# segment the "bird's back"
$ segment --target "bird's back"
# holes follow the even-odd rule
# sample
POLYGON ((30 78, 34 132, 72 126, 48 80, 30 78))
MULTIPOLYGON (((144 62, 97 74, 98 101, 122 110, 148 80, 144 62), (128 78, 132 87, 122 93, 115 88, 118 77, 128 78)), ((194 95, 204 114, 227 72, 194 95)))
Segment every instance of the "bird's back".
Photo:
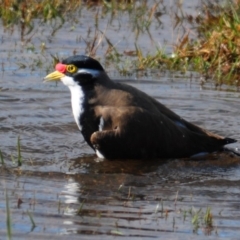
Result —
MULTIPOLYGON (((131 122, 135 126, 138 124, 140 129, 135 128, 129 129, 129 136, 136 141, 144 143, 145 149, 149 149, 149 153, 145 153, 146 156, 163 157, 187 157, 202 152, 210 152, 219 150, 226 144, 235 142, 235 139, 226 138, 201 128, 183 119, 179 116, 156 100, 145 93, 131 86, 120 83, 111 82, 110 84, 111 92, 104 88, 109 84, 105 84, 98 90, 102 91, 96 95, 100 96, 99 105, 111 107, 111 111, 117 110, 119 108, 129 108, 132 112, 132 108, 141 109, 146 114, 137 114, 131 122), (139 121, 143 122, 139 125, 139 121), (136 139, 133 136, 135 133, 136 139)), ((131 149, 140 147, 143 144, 138 144, 130 143, 131 149)))

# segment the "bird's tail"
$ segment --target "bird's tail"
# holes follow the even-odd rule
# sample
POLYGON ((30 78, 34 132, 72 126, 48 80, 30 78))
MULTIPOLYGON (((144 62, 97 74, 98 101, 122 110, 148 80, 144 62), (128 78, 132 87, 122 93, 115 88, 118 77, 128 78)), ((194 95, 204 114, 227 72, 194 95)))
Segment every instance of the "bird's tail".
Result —
MULTIPOLYGON (((233 153, 235 155, 240 156, 240 149, 236 147, 235 148, 223 147, 223 151, 230 153, 233 153)), ((225 138, 223 139, 225 143, 223 144, 225 145, 237 142, 237 140, 235 139, 229 138, 225 138)))
POLYGON ((238 141, 235 139, 229 138, 225 138, 223 139, 225 143, 224 144, 224 145, 234 143, 238 141))
MULTIPOLYGON (((223 147, 223 149, 225 152, 232 153, 235 155, 240 156, 240 149, 236 147, 235 148, 231 147, 233 148, 229 147, 223 147)), ((225 139, 225 144, 229 144, 237 142, 237 140, 230 138, 225 138, 224 141, 225 139)))

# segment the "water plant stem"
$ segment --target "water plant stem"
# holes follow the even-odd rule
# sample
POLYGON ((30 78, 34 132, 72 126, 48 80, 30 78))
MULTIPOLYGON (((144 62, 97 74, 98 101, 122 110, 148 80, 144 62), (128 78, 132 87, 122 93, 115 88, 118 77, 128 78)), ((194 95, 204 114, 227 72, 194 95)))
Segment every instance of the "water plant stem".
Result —
POLYGON ((6 218, 7 234, 7 239, 10 240, 12 239, 12 234, 11 219, 10 208, 9 204, 9 200, 7 190, 5 192, 6 209, 6 218))

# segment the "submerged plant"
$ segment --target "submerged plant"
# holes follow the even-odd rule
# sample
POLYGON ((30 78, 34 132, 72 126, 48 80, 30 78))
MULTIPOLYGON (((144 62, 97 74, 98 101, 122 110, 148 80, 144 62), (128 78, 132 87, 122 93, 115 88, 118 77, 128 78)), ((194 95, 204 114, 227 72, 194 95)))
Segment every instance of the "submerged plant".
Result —
POLYGON ((199 216, 199 212, 196 212, 193 217, 192 219, 193 229, 194 227, 193 231, 196 232, 198 230, 200 223, 199 216))
POLYGON ((206 210, 204 217, 204 223, 206 227, 211 228, 213 225, 213 216, 211 212, 211 209, 208 207, 206 210))
MULTIPOLYGON (((17 144, 17 155, 14 154, 10 154, 9 158, 12 160, 12 164, 15 165, 17 164, 18 167, 22 166, 22 160, 21 147, 21 143, 20 138, 18 135, 17 144)), ((5 159, 4 161, 3 155, 0 149, 0 163, 3 165, 5 165, 5 159)))
POLYGON ((8 240, 11 240, 12 238, 12 228, 11 223, 12 225, 11 220, 11 215, 10 211, 9 200, 7 190, 5 193, 6 209, 6 220, 7 232, 7 236, 8 240))
POLYGON ((228 2, 224 7, 217 3, 216 5, 209 3, 203 6, 204 13, 195 18, 197 30, 200 37, 196 40, 191 39, 188 31, 175 47, 176 58, 182 62, 186 61, 192 69, 200 70, 202 72, 206 75, 212 75, 219 85, 220 84, 225 83, 238 84, 240 68, 240 19, 239 15, 240 9, 240 0, 233 2, 228 2))
POLYGON ((191 214, 193 214, 192 218, 193 230, 195 232, 197 232, 200 226, 201 227, 208 233, 212 231, 213 227, 213 217, 210 206, 209 208, 208 206, 204 214, 201 208, 197 211, 194 211, 194 215, 192 211, 191 214))
MULTIPOLYGON (((161 14, 166 14, 166 8, 161 1, 154 1, 114 0, 110 1, 104 0, 91 0, 81 1, 71 0, 67 1, 59 0, 50 1, 46 0, 41 1, 29 0, 18 1, 14 0, 4 1, 0 6, 0 17, 5 28, 12 30, 16 25, 20 30, 22 40, 31 32, 30 40, 38 30, 34 25, 34 23, 39 26, 44 24, 53 27, 49 34, 53 36, 59 28, 61 28, 66 20, 71 23, 70 29, 75 27, 78 22, 82 9, 94 8, 94 29, 91 25, 86 32, 86 37, 78 36, 77 39, 85 44, 85 54, 96 57, 98 51, 103 50, 106 65, 111 65, 115 67, 120 74, 127 76, 132 74, 133 70, 162 69, 186 71, 200 71, 205 79, 214 79, 217 86, 226 83, 240 86, 240 19, 239 15, 240 11, 240 0, 232 1, 227 1, 225 5, 221 5, 214 1, 203 1, 200 12, 197 16, 191 16, 183 13, 181 5, 174 16, 175 24, 174 29, 180 22, 183 26, 186 21, 191 24, 190 27, 176 43, 172 54, 168 53, 164 47, 159 48, 159 40, 152 37, 152 31, 162 29, 161 14), (107 27, 112 24, 114 25, 115 20, 119 21, 119 31, 122 25, 118 18, 123 11, 128 17, 128 27, 132 32, 135 38, 133 48, 129 50, 117 48, 120 44, 107 37, 107 27), (153 46, 150 50, 144 51, 146 48, 141 46, 138 41, 141 36, 140 33, 149 36, 149 41, 153 46), (104 17, 108 17, 108 24, 104 31, 100 29, 100 20, 104 17), (193 31, 195 36, 190 36, 193 31)), ((20 67, 28 67, 32 70, 43 66, 44 62, 39 59, 29 66, 21 63, 20 67)), ((44 40, 40 47, 42 54, 46 52, 46 44, 44 40)), ((39 49, 32 46, 31 51, 36 53, 39 49)), ((73 52, 74 54, 78 51, 74 48, 73 52)), ((182 1, 178 1, 179 6, 182 1)))
POLYGON ((5 164, 4 161, 3 155, 0 149, 0 156, 1 164, 4 165, 5 164))
POLYGON ((17 158, 18 162, 18 166, 21 166, 22 165, 22 161, 21 150, 20 138, 18 135, 17 146, 17 154, 18 152, 17 158))
POLYGON ((81 215, 85 201, 85 198, 81 203, 77 211, 77 214, 80 215, 81 215))
POLYGON ((36 225, 31 212, 27 211, 27 213, 31 222, 32 226, 31 230, 33 230, 36 226, 36 225))

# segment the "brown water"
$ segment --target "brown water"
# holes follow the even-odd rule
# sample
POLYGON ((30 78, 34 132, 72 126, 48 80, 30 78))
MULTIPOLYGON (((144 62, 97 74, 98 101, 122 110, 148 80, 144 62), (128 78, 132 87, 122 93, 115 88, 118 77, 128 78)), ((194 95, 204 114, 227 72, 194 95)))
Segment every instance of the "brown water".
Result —
MULTIPOLYGON (((0 30, 3 35, 1 49, 2 75, 0 79, 0 148, 4 156, 6 168, 0 168, 0 239, 6 239, 6 192, 9 199, 13 235, 13 239, 45 239, 49 237, 55 239, 165 239, 240 239, 240 158, 228 153, 217 153, 200 160, 180 159, 171 159, 163 161, 99 161, 84 141, 73 120, 70 103, 70 94, 67 88, 61 85, 42 84, 42 77, 52 69, 49 53, 57 52, 62 56, 70 55, 79 44, 79 54, 84 47, 83 43, 76 42, 76 31, 83 31, 82 26, 73 31, 68 31, 70 23, 66 23, 46 45, 50 48, 41 53, 39 45, 50 34, 48 30, 37 33, 30 43, 21 46, 17 30, 11 35, 0 30), (17 136, 20 136, 23 162, 21 169, 13 166, 10 155, 16 156, 17 136), (213 217, 213 227, 205 226, 204 217, 209 206, 213 217), (32 214, 36 227, 32 227, 28 213, 32 214), (192 222, 198 216, 199 224, 192 222), (38 66, 39 58, 44 62, 38 66), (35 49, 28 47, 35 43, 35 49), (26 64, 25 68, 18 63, 26 64), (18 204, 20 198, 23 202, 18 204)), ((181 75, 180 73, 156 72, 139 77, 133 76, 130 80, 122 79, 117 81, 126 82, 146 92, 160 101, 183 117, 214 132, 240 140, 240 93, 233 87, 224 86, 220 89, 215 89, 214 84, 208 83, 201 87, 198 74, 192 73, 181 75)), ((169 29, 165 28, 157 32, 166 36, 169 29)), ((237 142, 229 146, 237 151, 240 146, 237 142)), ((141 41, 147 43, 149 36, 142 35, 141 41)), ((83 17, 90 17, 85 11, 83 17)), ((109 75, 116 77, 112 70, 109 75)), ((122 42, 124 50, 126 42, 122 42)))

